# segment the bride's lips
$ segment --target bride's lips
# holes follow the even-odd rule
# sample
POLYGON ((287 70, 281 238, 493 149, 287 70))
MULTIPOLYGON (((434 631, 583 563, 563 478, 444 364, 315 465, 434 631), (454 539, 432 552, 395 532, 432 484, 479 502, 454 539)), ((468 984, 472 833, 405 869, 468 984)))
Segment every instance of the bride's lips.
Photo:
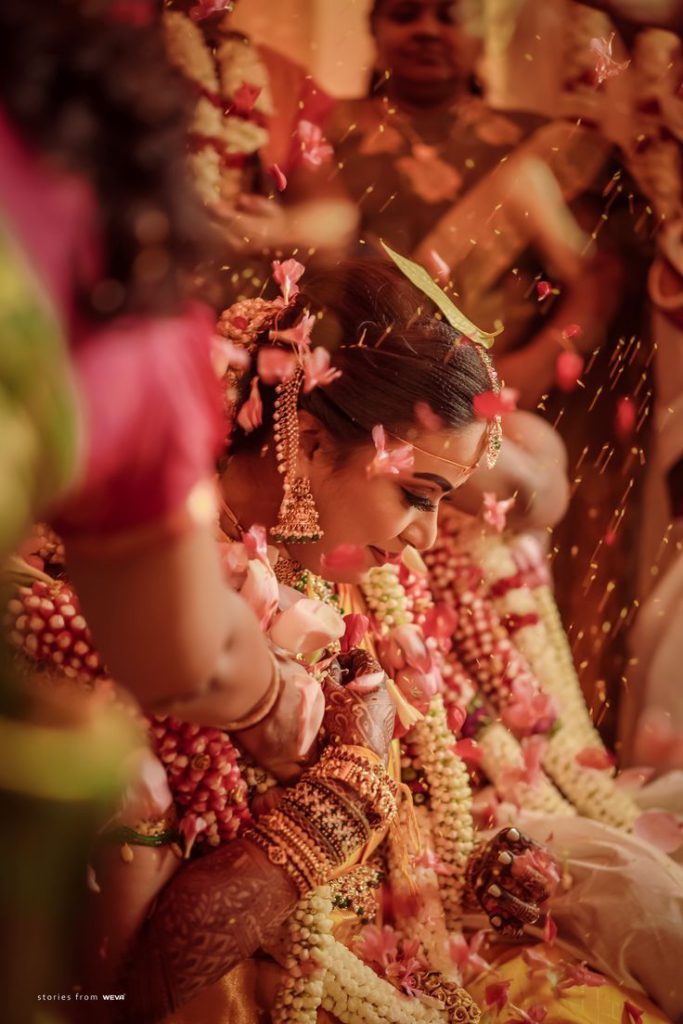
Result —
POLYGON ((390 561, 391 556, 388 552, 373 545, 369 545, 368 548, 377 565, 383 565, 390 561))

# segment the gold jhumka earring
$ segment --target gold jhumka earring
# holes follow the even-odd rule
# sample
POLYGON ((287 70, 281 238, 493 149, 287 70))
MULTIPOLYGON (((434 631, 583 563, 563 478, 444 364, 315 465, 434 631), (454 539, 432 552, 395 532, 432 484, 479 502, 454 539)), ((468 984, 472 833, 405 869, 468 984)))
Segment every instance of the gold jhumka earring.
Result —
POLYGON ((318 513, 307 477, 297 475, 297 463, 299 451, 299 431, 297 409, 297 402, 304 375, 299 370, 293 377, 277 385, 274 414, 274 438, 278 470, 284 477, 284 492, 277 523, 270 531, 274 539, 282 543, 294 543, 315 542, 322 538, 318 513))

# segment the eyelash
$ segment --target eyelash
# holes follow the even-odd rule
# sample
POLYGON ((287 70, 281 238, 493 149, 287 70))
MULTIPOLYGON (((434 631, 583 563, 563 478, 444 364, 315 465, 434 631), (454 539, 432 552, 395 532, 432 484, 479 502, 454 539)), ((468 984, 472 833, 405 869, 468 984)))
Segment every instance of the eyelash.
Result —
POLYGON ((401 487, 401 490, 408 504, 422 511, 428 512, 435 511, 437 507, 437 505, 424 496, 416 494, 405 488, 401 487))

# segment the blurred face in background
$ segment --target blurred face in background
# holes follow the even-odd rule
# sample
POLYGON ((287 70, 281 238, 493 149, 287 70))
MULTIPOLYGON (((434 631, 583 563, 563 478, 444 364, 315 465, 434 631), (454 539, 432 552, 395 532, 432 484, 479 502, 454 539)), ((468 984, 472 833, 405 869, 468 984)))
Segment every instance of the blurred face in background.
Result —
POLYGON ((390 70, 389 89, 393 78, 405 93, 412 88, 417 99, 430 93, 444 94, 466 80, 472 71, 480 48, 480 43, 466 32, 462 23, 462 4, 437 0, 379 0, 374 9, 371 22, 377 49, 377 64, 380 71, 390 70))

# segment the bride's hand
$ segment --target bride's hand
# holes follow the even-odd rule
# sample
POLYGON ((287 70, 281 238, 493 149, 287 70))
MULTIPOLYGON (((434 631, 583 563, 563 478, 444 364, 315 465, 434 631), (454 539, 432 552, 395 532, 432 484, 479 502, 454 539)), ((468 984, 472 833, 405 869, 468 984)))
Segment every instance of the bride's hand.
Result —
POLYGON ((323 722, 324 735, 328 742, 366 747, 378 755, 386 763, 394 727, 395 708, 386 686, 386 678, 377 661, 365 652, 356 648, 339 658, 341 684, 329 675, 323 685, 326 706, 323 722))
POLYGON ((281 678, 281 689, 277 702, 267 717, 255 726, 231 734, 234 741, 280 782, 291 783, 296 781, 315 752, 318 734, 323 718, 325 703, 320 686, 303 665, 293 658, 278 652, 278 666, 281 678))
POLYGON ((559 871, 551 853, 516 829, 512 827, 502 830, 481 848, 475 851, 468 866, 467 874, 472 893, 489 918, 494 929, 504 934, 516 936, 521 934, 525 924, 534 924, 542 915, 541 905, 555 892, 560 879, 559 871))

